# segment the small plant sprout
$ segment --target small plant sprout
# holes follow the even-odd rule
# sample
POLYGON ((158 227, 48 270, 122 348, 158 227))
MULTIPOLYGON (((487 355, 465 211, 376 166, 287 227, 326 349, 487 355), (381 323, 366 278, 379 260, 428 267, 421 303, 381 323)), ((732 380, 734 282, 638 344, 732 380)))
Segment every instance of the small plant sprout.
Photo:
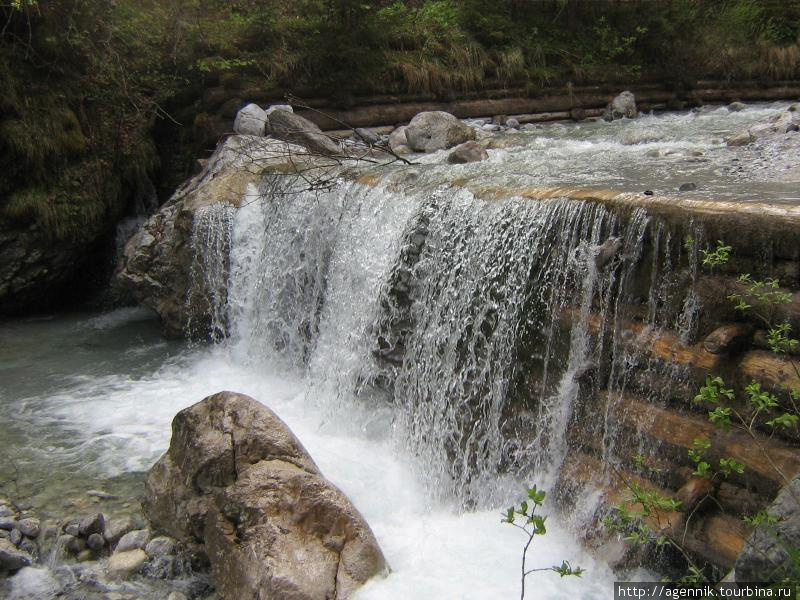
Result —
POLYGON ((721 240, 717 240, 717 247, 713 250, 707 250, 701 249, 700 252, 702 255, 702 264, 711 268, 726 264, 729 260, 732 247, 726 245, 721 240))
POLYGON ((569 576, 581 576, 585 570, 579 567, 572 567, 568 561, 562 561, 562 565, 542 568, 526 569, 527 553, 536 535, 542 536, 546 533, 546 516, 536 514, 536 510, 543 505, 546 494, 545 490, 539 490, 535 485, 527 491, 527 500, 523 501, 518 507, 509 507, 502 516, 501 522, 510 524, 524 532, 528 537, 523 549, 521 565, 521 590, 520 599, 525 600, 525 580, 528 575, 535 572, 550 571, 557 573, 562 577, 569 576))

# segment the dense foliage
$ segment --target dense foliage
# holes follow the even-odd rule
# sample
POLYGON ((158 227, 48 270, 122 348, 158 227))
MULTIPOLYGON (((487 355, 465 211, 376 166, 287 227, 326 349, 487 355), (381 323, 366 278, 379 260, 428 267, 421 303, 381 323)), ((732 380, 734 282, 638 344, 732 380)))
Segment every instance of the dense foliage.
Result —
POLYGON ((168 132, 169 143, 160 150, 176 180, 185 175, 184 167, 200 148, 180 141, 188 136, 207 145, 220 128, 207 122, 213 110, 229 119, 243 99, 280 98, 289 91, 305 97, 325 97, 334 106, 348 106, 357 95, 400 93, 449 99, 472 92, 512 87, 534 93, 543 86, 659 80, 690 87, 700 79, 783 79, 800 77, 799 3, 750 0, 589 1, 575 0, 232 0, 226 3, 209 0, 14 0, 0 5, 0 216, 39 223, 54 238, 79 237, 113 220, 134 197, 143 193, 160 160, 153 139, 154 126, 168 132))

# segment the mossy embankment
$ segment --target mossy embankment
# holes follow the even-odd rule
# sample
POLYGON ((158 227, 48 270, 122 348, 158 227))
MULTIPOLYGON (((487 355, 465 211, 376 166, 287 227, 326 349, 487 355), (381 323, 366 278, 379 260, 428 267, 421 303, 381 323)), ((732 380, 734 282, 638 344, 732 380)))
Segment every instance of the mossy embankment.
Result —
POLYGON ((63 290, 80 297, 88 291, 87 274, 108 270, 115 223, 149 198, 165 199, 190 172, 195 158, 209 154, 241 105, 249 101, 267 103, 294 94, 325 111, 347 111, 359 106, 373 106, 368 120, 392 124, 397 115, 389 110, 400 101, 440 106, 466 99, 521 98, 531 101, 555 95, 572 105, 597 104, 587 99, 628 86, 656 87, 689 98, 710 79, 734 95, 755 89, 781 89, 783 82, 800 80, 800 3, 746 0, 699 3, 689 0, 612 2, 487 0, 385 0, 369 3, 352 0, 299 0, 293 3, 195 0, 178 3, 124 0, 20 0, 0 8, 0 312, 17 312, 64 303, 63 290))

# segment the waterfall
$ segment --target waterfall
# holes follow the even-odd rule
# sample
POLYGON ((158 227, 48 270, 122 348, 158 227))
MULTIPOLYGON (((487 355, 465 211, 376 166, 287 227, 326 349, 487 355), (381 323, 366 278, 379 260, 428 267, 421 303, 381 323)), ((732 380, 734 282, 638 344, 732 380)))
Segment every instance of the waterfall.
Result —
MULTIPOLYGON (((624 221, 600 204, 563 199, 535 201, 520 198, 486 201, 459 187, 370 186, 343 181, 328 191, 306 191, 299 182, 269 180, 251 189, 238 212, 214 208, 204 211, 195 237, 204 241, 196 262, 208 270, 193 289, 220 290, 220 273, 228 274, 224 294, 213 295, 212 332, 229 332, 227 342, 237 360, 250 364, 267 363, 303 373, 309 383, 307 394, 334 396, 341 402, 387 410, 396 442, 417 458, 417 472, 432 498, 471 507, 496 505, 518 491, 520 479, 555 487, 582 397, 607 385, 609 390, 621 394, 628 384, 630 366, 641 358, 624 348, 619 326, 638 302, 634 274, 643 262, 651 261, 651 299, 646 319, 650 329, 676 318, 690 319, 692 307, 686 303, 682 315, 668 315, 659 301, 670 294, 670 256, 676 245, 640 208, 624 221), (219 254, 230 246, 230 258, 224 261, 219 254), (644 250, 648 235, 655 240, 644 250)), ((600 440, 611 464, 619 427, 610 418, 612 392, 604 415, 594 415, 590 428, 600 440)))

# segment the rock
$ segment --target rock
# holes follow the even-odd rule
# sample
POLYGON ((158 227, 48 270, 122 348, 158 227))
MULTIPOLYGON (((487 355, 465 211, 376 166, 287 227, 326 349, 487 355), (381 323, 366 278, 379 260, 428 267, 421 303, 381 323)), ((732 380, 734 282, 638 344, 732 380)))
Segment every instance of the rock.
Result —
POLYGON ((679 192, 693 191, 697 189, 697 184, 696 184, 692 182, 688 182, 680 185, 678 189, 679 192))
POLYGON ((144 567, 143 574, 147 577, 153 579, 175 579, 184 574, 187 570, 185 563, 179 557, 172 555, 163 555, 150 558, 144 567))
POLYGON ((492 133, 493 132, 497 132, 501 130, 501 126, 497 124, 493 123, 489 123, 482 126, 480 130, 492 133))
POLYGON ((701 502, 705 504, 714 492, 714 486, 710 479, 705 477, 693 476, 678 490, 675 497, 681 504, 678 510, 685 513, 689 514, 696 510, 701 502))
POLYGON ((267 116, 266 132, 278 139, 297 144, 304 147, 312 153, 327 155, 341 154, 341 146, 323 133, 318 126, 305 118, 283 109, 276 109, 267 116))
POLYGON ((23 535, 30 538, 35 538, 39 536, 41 529, 41 525, 39 519, 29 517, 22 519, 18 522, 18 528, 23 535))
POLYGON ((106 524, 103 535, 107 543, 113 545, 117 543, 122 536, 134 530, 135 526, 132 518, 128 517, 114 519, 106 522, 106 524))
POLYGON ((19 529, 11 529, 8 540, 16 546, 19 546, 23 538, 23 535, 19 529))
POLYGON ((189 600, 186 595, 182 593, 177 591, 172 591, 169 595, 166 600, 189 600))
POLYGON ((0 570, 15 571, 32 564, 32 558, 28 554, 20 550, 8 540, 4 539, 0 539, 0 570))
POLYGON ((217 281, 202 276, 192 279, 191 274, 194 257, 192 242, 193 232, 213 217, 220 224, 224 223, 225 216, 242 202, 250 184, 255 183, 266 170, 287 172, 296 165, 301 168, 313 163, 313 158, 303 157, 303 148, 270 138, 238 135, 225 138, 209 160, 208 168, 181 187, 126 243, 115 274, 115 284, 138 302, 154 310, 161 318, 165 334, 174 337, 191 334, 200 338, 208 334, 213 310, 208 299, 221 291, 208 289, 208 282, 217 281))
POLYGON ((447 158, 447 162, 451 164, 462 164, 482 161, 488 159, 489 155, 485 148, 477 142, 473 141, 468 141, 458 146, 451 151, 447 158))
POLYGON ((267 113, 256 104, 251 103, 240 109, 236 115, 233 128, 235 133, 243 135, 248 135, 263 136, 265 132, 265 126, 267 118, 267 113))
POLYGON ((617 237, 609 237, 605 242, 592 248, 592 253, 597 271, 601 269, 606 265, 617 255, 623 244, 622 240, 617 237))
POLYGON ((646 157, 652 158, 656 158, 661 156, 661 152, 659 150, 655 149, 650 149, 652 150, 648 150, 645 154, 646 157))
POLYGON ((385 560, 368 525, 343 493, 325 479, 299 441, 274 413, 248 396, 222 391, 177 414, 173 421, 173 434, 168 452, 152 468, 146 482, 144 510, 155 526, 187 544, 202 543, 208 556, 218 590, 223 597, 349 598, 364 581, 387 570, 385 560))
POLYGON ((506 125, 509 129, 513 129, 517 130, 521 127, 519 121, 515 118, 510 118, 506 121, 506 125))
MULTIPOLYGON (((86 492, 87 496, 101 499, 102 500, 111 500, 116 499, 119 497, 101 490, 89 490, 86 492)), ((207 164, 207 159, 204 163, 207 164)))
POLYGON ((82 538, 66 534, 59 537, 59 542, 66 551, 71 554, 76 555, 78 554, 86 548, 86 541, 82 538))
POLYGON ((94 533, 89 535, 86 541, 87 546, 92 550, 98 552, 102 550, 105 545, 105 540, 102 534, 94 533))
POLYGON ((76 522, 70 523, 65 526, 64 531, 67 534, 73 536, 80 536, 80 524, 76 522))
POLYGON ((364 128, 357 128, 354 130, 357 137, 366 144, 372 146, 378 144, 381 140, 380 136, 376 134, 368 129, 364 128))
POLYGON ((499 126, 503 126, 507 124, 508 117, 505 115, 496 115, 492 117, 491 123, 495 124, 499 126))
POLYGON ((404 154, 409 153, 412 151, 409 145, 406 136, 406 126, 401 126, 393 130, 389 136, 389 148, 397 154, 404 154))
POLYGON ((7 504, 2 504, 0 507, 0 519, 7 517, 12 517, 15 515, 15 511, 7 504))
POLYGON ((115 552, 124 552, 135 549, 144 549, 152 538, 151 530, 147 529, 137 530, 131 531, 122 536, 115 548, 115 552))
MULTIPOLYGON (((77 554, 76 559, 79 562, 88 562, 94 559, 95 554, 92 550, 87 548, 83 550, 77 554)), ((92 535, 97 535, 96 533, 92 535)))
POLYGON ((603 116, 605 120, 610 121, 623 118, 636 118, 638 114, 634 93, 627 91, 623 91, 611 101, 611 103, 607 106, 603 116))
POLYGON ((432 152, 444 149, 448 149, 475 138, 474 130, 451 114, 443 111, 429 111, 417 114, 408 125, 405 132, 409 147, 413 150, 419 152, 432 152))
POLYGON ((726 141, 727 146, 732 147, 738 147, 750 144, 752 142, 755 140, 755 136, 750 133, 750 131, 745 131, 730 137, 726 141))
POLYGON ((176 547, 176 543, 174 539, 164 536, 160 536, 152 539, 145 547, 145 551, 150 557, 154 557, 172 554, 174 554, 176 547))
POLYGON ((800 567, 790 553, 800 547, 800 505, 797 500, 800 495, 800 474, 780 491, 774 502, 767 509, 766 513, 778 518, 776 523, 763 523, 757 526, 746 542, 734 565, 736 582, 755 581, 780 581, 786 578, 797 581, 800 576, 800 567))
POLYGON ((578 107, 574 107, 569 110, 569 115, 572 120, 576 121, 580 121, 586 119, 586 113, 585 109, 578 107))
POLYGON ((39 549, 37 545, 32 539, 23 538, 19 545, 19 549, 28 554, 32 556, 34 559, 38 557, 39 553, 39 549))
POLYGON ((747 105, 741 102, 736 101, 731 103, 727 106, 727 110, 731 112, 738 112, 747 108, 747 105))
POLYGON ((94 533, 102 533, 105 525, 105 516, 101 513, 97 513, 97 514, 89 516, 81 520, 79 527, 80 536, 88 536, 94 533))
POLYGON ((0 518, 0 530, 5 530, 9 531, 16 528, 17 524, 17 519, 12 516, 5 516, 0 518))
POLYGON ((293 107, 289 105, 283 104, 279 104, 275 105, 272 105, 265 109, 265 113, 267 116, 276 110, 283 110, 292 113, 294 112, 293 107))
POLYGON ((147 556, 143 549, 134 549, 127 551, 114 553, 108 560, 107 570, 110 577, 118 579, 126 579, 140 571, 147 561, 147 556))

